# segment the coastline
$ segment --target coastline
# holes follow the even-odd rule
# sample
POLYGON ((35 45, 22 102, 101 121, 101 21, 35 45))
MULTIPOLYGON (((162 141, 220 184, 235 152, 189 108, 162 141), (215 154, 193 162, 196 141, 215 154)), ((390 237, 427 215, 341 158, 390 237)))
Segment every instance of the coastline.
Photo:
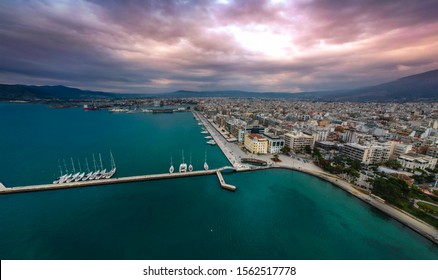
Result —
POLYGON ((277 165, 270 168, 285 169, 302 172, 316 177, 325 181, 329 182, 366 203, 374 207, 404 225, 438 245, 438 229, 428 224, 408 213, 392 205, 390 205, 373 198, 366 194, 359 191, 350 183, 334 175, 328 173, 318 172, 302 168, 298 169, 294 167, 282 165, 277 165))
MULTIPOLYGON (((270 166, 261 168, 248 168, 246 165, 245 168, 236 168, 237 172, 253 171, 263 169, 277 168, 278 169, 286 169, 305 173, 331 183, 357 198, 392 218, 431 241, 438 246, 438 229, 428 224, 408 213, 394 206, 378 200, 367 194, 361 192, 353 185, 341 178, 329 173, 325 172, 312 163, 304 163, 280 154, 281 163, 274 163, 270 166)), ((198 116, 204 125, 210 133, 229 162, 235 167, 241 164, 238 160, 238 151, 234 150, 234 154, 227 146, 231 144, 238 148, 235 144, 227 142, 225 138, 221 135, 216 127, 206 118, 201 113, 192 111, 193 114, 198 116)), ((252 155, 256 158, 268 161, 271 155, 262 155, 264 156, 252 155)))

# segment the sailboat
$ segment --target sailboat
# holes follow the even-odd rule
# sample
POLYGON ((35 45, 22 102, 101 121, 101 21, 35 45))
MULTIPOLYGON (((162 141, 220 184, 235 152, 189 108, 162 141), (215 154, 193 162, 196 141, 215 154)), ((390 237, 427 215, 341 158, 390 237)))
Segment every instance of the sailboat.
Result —
POLYGON ((60 181, 63 181, 64 176, 63 173, 60 163, 59 159, 58 158, 58 163, 60 171, 60 177, 59 177, 53 181, 53 184, 57 184, 62 182, 60 181))
POLYGON ((93 172, 90 172, 89 167, 88 161, 86 157, 85 159, 86 160, 87 172, 88 172, 82 179, 82 181, 86 181, 86 180, 90 179, 91 175, 92 177, 93 172))
POLYGON ((171 155, 171 164, 169 169, 169 173, 172 174, 174 171, 174 169, 172 157, 171 155))
POLYGON ((83 180, 81 179, 85 176, 85 172, 82 172, 81 163, 80 165, 80 161, 78 158, 78 162, 79 170, 81 173, 79 174, 75 180, 75 182, 77 182, 81 180, 83 180))
POLYGON ((94 180, 96 177, 100 172, 101 171, 97 170, 96 162, 94 154, 92 154, 93 159, 94 169, 95 170, 91 176, 90 176, 89 180, 94 180))
POLYGON ((187 170, 187 165, 188 164, 184 163, 184 153, 182 150, 182 162, 179 167, 179 172, 186 172, 187 170))
POLYGON ((95 180, 98 180, 104 178, 106 171, 106 169, 104 169, 102 161, 101 155, 99 152, 100 168, 101 168, 100 172, 96 175, 95 180))
POLYGON ((206 160, 207 160, 206 150, 205 153, 205 160, 203 168, 204 166, 204 170, 206 170, 206 172, 209 168, 209 167, 206 160))
POLYGON ((66 183, 68 179, 69 180, 71 178, 72 174, 68 174, 68 171, 67 166, 64 158, 63 161, 65 169, 66 175, 65 173, 64 177, 60 183, 66 183))
POLYGON ((188 167, 188 171, 191 172, 193 171, 192 160, 192 156, 190 153, 190 163, 188 167))
POLYGON ((105 178, 108 179, 110 178, 115 174, 116 170, 116 166, 112 153, 111 149, 110 151, 111 163, 111 169, 110 171, 106 173, 105 178))
POLYGON ((71 160, 73 171, 74 174, 67 180, 65 181, 68 183, 72 182, 73 181, 79 176, 80 172, 78 172, 76 173, 74 162, 72 157, 71 160))

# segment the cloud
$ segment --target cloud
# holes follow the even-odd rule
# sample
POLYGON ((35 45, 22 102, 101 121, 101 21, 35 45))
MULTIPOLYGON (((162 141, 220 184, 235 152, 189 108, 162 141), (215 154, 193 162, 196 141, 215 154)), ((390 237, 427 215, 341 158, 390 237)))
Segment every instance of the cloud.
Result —
POLYGON ((435 1, 293 1, 243 0, 215 1, 211 0, 189 1, 134 1, 97 0, 83 1, 30 0, 26 1, 1 1, 0 9, 0 83, 61 84, 89 89, 95 89, 119 92, 161 92, 181 89, 204 90, 239 89, 261 91, 282 91, 319 90, 356 87, 380 83, 400 77, 400 71, 407 75, 438 68, 438 21, 434 13, 435 1))

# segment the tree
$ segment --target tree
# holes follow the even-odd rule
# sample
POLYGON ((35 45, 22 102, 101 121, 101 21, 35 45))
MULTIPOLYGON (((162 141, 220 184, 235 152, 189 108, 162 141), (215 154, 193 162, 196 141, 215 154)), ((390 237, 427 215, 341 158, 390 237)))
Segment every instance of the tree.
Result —
POLYGON ((306 145, 304 148, 305 153, 307 154, 311 154, 312 152, 310 145, 306 145))
POLYGON ((398 169, 402 167, 401 163, 396 160, 388 160, 387 162, 383 163, 384 166, 394 169, 398 169))
POLYGON ((289 154, 291 150, 290 147, 286 146, 284 146, 281 150, 282 153, 287 155, 288 154, 289 154))
POLYGON ((320 160, 322 157, 322 156, 319 149, 315 147, 313 149, 313 155, 316 159, 320 160))

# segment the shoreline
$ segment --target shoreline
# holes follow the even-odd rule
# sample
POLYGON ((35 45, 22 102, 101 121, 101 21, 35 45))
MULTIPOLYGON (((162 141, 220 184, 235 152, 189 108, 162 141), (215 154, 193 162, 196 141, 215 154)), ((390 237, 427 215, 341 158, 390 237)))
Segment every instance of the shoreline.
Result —
POLYGON ((331 174, 314 171, 300 168, 298 169, 294 167, 277 165, 269 168, 270 169, 286 169, 305 173, 330 183, 359 199, 402 224, 431 241, 436 245, 438 245, 438 229, 432 226, 410 214, 394 206, 373 198, 366 194, 361 192, 348 182, 331 174))
MULTIPOLYGON (((297 160, 281 155, 279 156, 283 158, 281 163, 274 163, 270 166, 259 168, 236 168, 236 172, 254 171, 262 169, 285 169, 302 172, 330 183, 350 194, 404 225, 432 242, 436 245, 438 245, 438 230, 434 227, 406 212, 394 206, 378 200, 367 194, 361 192, 353 185, 338 176, 325 172, 312 163, 294 162, 297 160), (287 158, 288 164, 283 160, 287 158)), ((224 143, 226 140, 212 123, 199 112, 192 111, 193 115, 197 115, 218 144, 219 147, 226 158, 235 168, 238 165, 242 165, 224 143), (213 133, 209 128, 217 130, 213 133)), ((256 158, 264 160, 269 159, 272 155, 268 154, 262 156, 252 155, 256 158)), ((232 143, 232 145, 238 146, 236 144, 232 143)))

